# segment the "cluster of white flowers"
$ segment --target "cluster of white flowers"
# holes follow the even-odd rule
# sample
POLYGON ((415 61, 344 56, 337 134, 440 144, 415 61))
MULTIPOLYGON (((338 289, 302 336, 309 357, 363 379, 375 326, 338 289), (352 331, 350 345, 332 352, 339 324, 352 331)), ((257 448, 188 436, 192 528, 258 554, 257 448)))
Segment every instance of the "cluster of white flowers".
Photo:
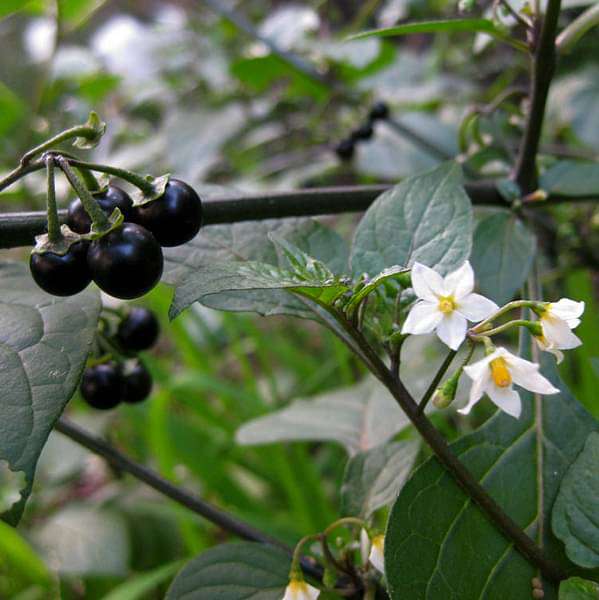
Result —
MULTIPOLYGON (((460 268, 444 277, 425 265, 414 263, 411 272, 412 286, 418 300, 411 309, 402 329, 402 333, 419 335, 435 332, 440 339, 453 350, 457 350, 466 338, 468 331, 468 322, 480 323, 501 312, 496 303, 474 292, 474 274, 468 260, 460 268)), ((554 394, 560 391, 539 373, 539 365, 519 357, 500 347, 487 346, 490 350, 485 358, 469 366, 464 366, 464 371, 472 380, 469 403, 458 412, 465 414, 486 394, 498 407, 517 419, 521 412, 520 396, 513 388, 514 383, 527 390, 542 394, 554 394)), ((536 302, 530 304, 539 316, 540 334, 535 336, 536 342, 542 350, 553 353, 560 362, 563 358, 562 350, 574 348, 580 345, 581 341, 572 331, 580 322, 580 318, 584 310, 584 303, 564 298, 555 303, 536 302)), ((484 331, 477 333, 484 335, 484 331)))

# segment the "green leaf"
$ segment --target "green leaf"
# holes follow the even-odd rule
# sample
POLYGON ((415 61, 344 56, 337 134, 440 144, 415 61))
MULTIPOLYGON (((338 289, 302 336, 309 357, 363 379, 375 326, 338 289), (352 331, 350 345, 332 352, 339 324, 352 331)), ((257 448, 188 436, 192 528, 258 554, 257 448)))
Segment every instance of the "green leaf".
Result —
POLYGON ((10 390, 10 401, 0 404, 0 460, 6 460, 13 471, 23 471, 27 478, 27 486, 21 493, 21 499, 5 517, 13 524, 19 520, 26 499, 30 491, 37 461, 52 427, 76 389, 95 331, 100 308, 99 294, 93 289, 68 298, 53 297, 40 290, 33 282, 28 269, 24 264, 0 262, 0 366, 0 390, 10 390))
POLYGON ((573 577, 561 582, 559 590, 559 600, 599 600, 599 583, 583 579, 579 577, 573 577))
POLYGON ((376 510, 391 503, 395 499, 410 473, 418 454, 420 447, 420 440, 410 440, 383 444, 353 456, 348 462, 345 470, 341 493, 341 515, 346 516, 358 516, 367 518, 376 510))
POLYGON ((310 399, 300 399, 293 402, 287 407, 244 424, 236 433, 236 441, 243 445, 253 445, 287 441, 311 440, 316 441, 333 441, 342 444, 351 456, 384 443, 409 424, 408 420, 388 391, 376 380, 369 378, 354 386, 325 393, 310 399))
POLYGON ((13 129, 21 120, 26 113, 26 104, 9 88, 0 81, 0 136, 3 136, 13 129))
POLYGON ((544 172, 541 177, 540 182, 540 187, 549 193, 555 195, 565 195, 577 197, 582 197, 599 194, 599 163, 587 161, 564 160, 558 162, 544 172))
POLYGON ((281 550, 262 544, 246 542, 234 544, 222 544, 204 552, 189 562, 176 577, 166 595, 166 600, 216 600, 281 600, 288 582, 291 561, 289 556, 281 550))
POLYGON ((599 567, 599 433, 593 432, 588 437, 581 453, 567 471, 561 482, 559 492, 553 508, 552 527, 556 536, 565 543, 567 556, 576 564, 590 569, 599 567))
MULTIPOLYGON (((346 272, 348 250, 345 242, 337 233, 311 219, 283 219, 246 222, 205 228, 190 242, 179 247, 165 249, 165 281, 172 285, 178 284, 197 269, 218 262, 253 260, 278 266, 279 258, 275 248, 268 238, 268 234, 272 232, 286 239, 308 254, 320 260, 335 273, 346 272)), ((230 291, 202 298, 202 304, 219 310, 242 311, 252 311, 264 315, 284 314, 311 319, 312 314, 302 301, 284 290, 264 290, 230 291)))
POLYGON ((105 3, 105 0, 58 0, 58 12, 62 27, 67 30, 72 30, 85 23, 91 15, 105 3))
POLYGON ((9 510, 14 504, 20 500, 20 491, 26 488, 26 479, 25 474, 21 471, 15 472, 11 470, 6 460, 0 460, 0 514, 9 510))
POLYGON ((477 224, 474 234, 471 262, 476 275, 476 279, 481 293, 491 298, 500 305, 509 301, 525 282, 533 262, 536 250, 536 237, 514 214, 502 211, 485 217, 477 224))
POLYGON ((462 19, 453 19, 407 23, 391 27, 366 31, 349 37, 348 40, 355 40, 364 39, 372 37, 391 37, 411 34, 434 33, 454 33, 458 32, 485 33, 499 40, 524 50, 526 50, 526 46, 520 42, 512 38, 502 29, 496 26, 494 22, 488 19, 476 18, 464 18, 462 19))
MULTIPOLYGON (((411 598, 434 600, 441 598, 465 600, 481 599, 530 598, 531 580, 537 571, 493 525, 436 459, 431 458, 419 468, 402 489, 389 519, 385 548, 386 571, 392 599, 411 598)), ((560 394, 541 398, 536 404, 531 393, 520 392, 523 402, 523 413, 519 420, 499 412, 479 429, 455 442, 451 448, 505 511, 534 539, 542 545, 547 556, 570 569, 561 544, 551 533, 549 517, 561 479, 580 452, 585 439, 591 431, 599 431, 599 425, 568 392, 558 376, 552 358, 544 355, 541 362, 544 374, 561 390, 560 394)), ((556 598, 556 589, 545 582, 545 600, 556 598)))
POLYGON ((365 214, 356 231, 351 251, 351 266, 354 274, 368 273, 375 274, 393 266, 409 267, 416 260, 444 273, 453 270, 467 259, 470 253, 472 241, 472 210, 470 201, 463 188, 461 170, 455 163, 446 163, 432 170, 406 179, 377 198, 365 214))
POLYGON ((35 14, 42 14, 44 11, 44 0, 3 0, 0 6, 0 19, 1 19, 13 13, 20 11, 29 12, 35 14))
POLYGON ((169 580, 181 568, 181 561, 176 561, 159 567, 150 571, 142 573, 128 578, 128 580, 112 589, 109 594, 103 597, 103 600, 142 600, 151 596, 151 592, 158 586, 169 580))

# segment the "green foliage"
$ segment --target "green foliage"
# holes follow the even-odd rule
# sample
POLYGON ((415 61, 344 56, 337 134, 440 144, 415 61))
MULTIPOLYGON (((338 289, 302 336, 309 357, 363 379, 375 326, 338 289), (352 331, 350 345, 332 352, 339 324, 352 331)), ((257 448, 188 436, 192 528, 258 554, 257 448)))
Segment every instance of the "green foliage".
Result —
MULTIPOLYGON (((390 516, 386 535, 385 560, 387 577, 392 598, 415 597, 430 599, 452 597, 468 600, 472 598, 528 598, 535 569, 491 523, 436 460, 432 458, 422 465, 403 488, 390 516)), ((558 378, 549 358, 542 360, 544 374, 561 389, 561 394, 536 401, 533 394, 520 392, 523 402, 523 415, 517 420, 503 413, 497 414, 481 428, 454 443, 451 448, 508 514, 532 537, 539 540, 548 556, 567 565, 561 543, 551 533, 551 509, 557 496, 560 481, 582 449, 586 436, 593 431, 599 431, 599 425, 570 395, 558 378)), ((547 583, 545 598, 555 598, 558 592, 547 583)))
POLYGON ((559 600, 597 600, 599 597, 599 584, 595 582, 586 580, 579 577, 573 577, 561 582, 559 590, 559 600))
POLYGON ((472 239, 472 210, 470 202, 461 184, 461 171, 457 165, 448 163, 429 172, 408 178, 379 197, 367 211, 356 230, 351 251, 351 267, 355 274, 367 273, 374 274, 394 265, 408 267, 416 260, 445 273, 452 270, 461 264, 470 254, 472 239))
POLYGON ((0 388, 10 390, 11 400, 0 423, 0 459, 7 461, 11 470, 24 472, 27 478, 27 485, 21 492, 22 499, 5 515, 8 522, 18 522, 26 499, 31 489, 36 463, 52 427, 76 389, 95 331, 100 305, 97 292, 91 290, 71 298, 54 298, 41 291, 33 282, 25 266, 21 264, 5 262, 0 264, 0 284, 3 291, 1 300, 0 327, 2 334, 2 358, 3 368, 0 372, 0 388))
POLYGON ((599 567, 599 473, 597 467, 599 463, 599 433, 594 432, 589 435, 581 452, 562 478, 558 494, 553 508, 552 521, 553 533, 564 542, 568 557, 576 564, 590 569, 599 567))
POLYGON ((578 197, 583 197, 599 193, 599 165, 595 162, 564 160, 556 163, 546 170, 542 175, 540 184, 542 189, 551 194, 560 194, 578 197))

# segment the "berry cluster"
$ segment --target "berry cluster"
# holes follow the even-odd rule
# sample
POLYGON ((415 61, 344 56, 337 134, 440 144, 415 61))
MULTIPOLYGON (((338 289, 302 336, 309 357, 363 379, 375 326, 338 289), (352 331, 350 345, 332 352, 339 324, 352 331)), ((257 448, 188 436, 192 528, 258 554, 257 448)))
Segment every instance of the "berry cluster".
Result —
POLYGON ((335 152, 340 160, 345 161, 351 160, 354 154, 356 144, 362 141, 365 141, 371 138, 374 132, 374 122, 387 119, 389 116, 389 108, 387 104, 383 102, 377 102, 372 106, 367 119, 362 125, 352 131, 349 137, 339 142, 335 148, 335 152))
POLYGON ((122 402, 129 403, 138 403, 144 400, 150 395, 152 388, 152 378, 147 369, 137 356, 138 352, 149 349, 155 344, 159 334, 159 326, 155 315, 148 309, 135 307, 119 322, 115 333, 107 338, 101 333, 101 339, 110 349, 115 348, 118 352, 112 352, 109 360, 86 368, 80 386, 80 392, 85 401, 93 408, 104 410, 112 409, 122 402), (115 354, 118 358, 114 359, 115 354))
POLYGON ((101 290, 112 296, 123 299, 137 298, 151 290, 158 282, 162 274, 164 261, 161 246, 168 247, 180 245, 192 239, 198 232, 202 223, 202 205, 199 196, 188 184, 170 178, 162 195, 154 200, 135 206, 130 196, 122 189, 112 184, 98 192, 92 192, 93 198, 108 217, 117 207, 124 218, 123 222, 100 236, 90 236, 92 221, 81 200, 77 198, 69 205, 67 224, 73 235, 70 244, 63 253, 51 250, 34 250, 30 259, 30 268, 34 281, 48 293, 59 296, 68 296, 82 291, 93 280, 101 290))

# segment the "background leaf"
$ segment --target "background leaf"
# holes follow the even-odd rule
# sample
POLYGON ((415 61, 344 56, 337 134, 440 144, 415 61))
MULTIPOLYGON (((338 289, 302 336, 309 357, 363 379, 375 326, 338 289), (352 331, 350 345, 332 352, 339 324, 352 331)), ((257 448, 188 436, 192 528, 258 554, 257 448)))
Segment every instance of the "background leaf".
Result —
POLYGON ((5 516, 10 523, 18 521, 31 488, 36 463, 52 427, 76 389, 95 332, 100 306, 99 297, 96 291, 91 289, 75 296, 64 298, 52 297, 38 288, 33 281, 25 264, 0 263, 0 287, 2 291, 0 304, 0 390, 10 390, 10 402, 4 401, 0 408, 0 459, 6 460, 13 471, 23 471, 27 478, 27 487, 21 492, 22 500, 5 516))
POLYGON ((559 600, 599 600, 599 583, 587 580, 577 577, 573 577, 561 582, 559 590, 559 600))
POLYGON ((249 598, 253 600, 281 600, 288 581, 291 560, 289 556, 282 551, 273 547, 261 544, 245 542, 236 544, 222 544, 201 554, 188 563, 177 576, 168 591, 166 600, 180 600, 192 598, 196 600, 245 600, 249 598))
POLYGON ((349 460, 346 467, 341 492, 341 515, 346 516, 359 516, 367 518, 376 510, 391 503, 395 499, 410 473, 419 451, 421 445, 419 440, 409 440, 379 445, 367 451, 358 453, 349 460))
POLYGON ((570 467, 562 479, 553 510, 552 519, 553 533, 565 543, 567 556, 576 564, 589 569, 599 567, 599 433, 591 433, 586 440, 583 450, 570 467))
POLYGON ((476 275, 476 280, 481 293, 491 298, 500 305, 508 302, 523 285, 529 273, 536 251, 536 237, 516 216, 507 212, 499 212, 485 217, 477 224, 474 234, 471 262, 476 275))
MULTIPOLYGON (((535 567, 519 554, 510 543, 469 499, 436 459, 432 458, 417 470, 403 488, 392 510, 388 525, 385 549, 386 572, 392 598, 419 598, 433 600, 440 598, 473 599, 527 598, 531 593, 530 581, 536 574, 535 567)), ((521 392, 524 414, 517 420, 499 412, 481 428, 453 443, 452 449, 502 507, 529 535, 540 542, 549 557, 568 565, 561 542, 551 534, 549 516, 562 477, 581 450, 584 440, 590 432, 599 430, 599 425, 570 395, 558 377, 551 358, 544 355, 542 362, 544 374, 563 392, 541 399, 541 411, 537 415, 532 394, 521 392), (542 489, 537 484, 537 452, 540 447, 543 453, 541 477, 542 489), (543 539, 538 540, 540 522, 543 526, 543 539)), ((555 598, 558 592, 546 582, 545 599, 555 598)))
POLYGON ((599 193, 599 164, 595 162, 587 161, 564 160, 558 162, 545 171, 540 178, 540 187, 551 194, 560 194, 578 197, 583 197, 599 193))
POLYGON ((445 273, 452 270, 469 257, 472 241, 472 211, 470 201, 461 184, 461 170, 455 163, 446 163, 431 171, 405 179, 398 185, 379 196, 363 217, 357 228, 351 250, 351 267, 354 274, 367 273, 374 275, 389 267, 396 265, 408 267, 416 260, 445 273))
POLYGON ((368 378, 357 385, 325 393, 310 399, 295 400, 291 405, 283 409, 245 423, 236 433, 237 442, 244 445, 249 445, 298 440, 334 441, 343 445, 351 456, 384 443, 409 423, 407 418, 387 390, 374 379, 368 378))

